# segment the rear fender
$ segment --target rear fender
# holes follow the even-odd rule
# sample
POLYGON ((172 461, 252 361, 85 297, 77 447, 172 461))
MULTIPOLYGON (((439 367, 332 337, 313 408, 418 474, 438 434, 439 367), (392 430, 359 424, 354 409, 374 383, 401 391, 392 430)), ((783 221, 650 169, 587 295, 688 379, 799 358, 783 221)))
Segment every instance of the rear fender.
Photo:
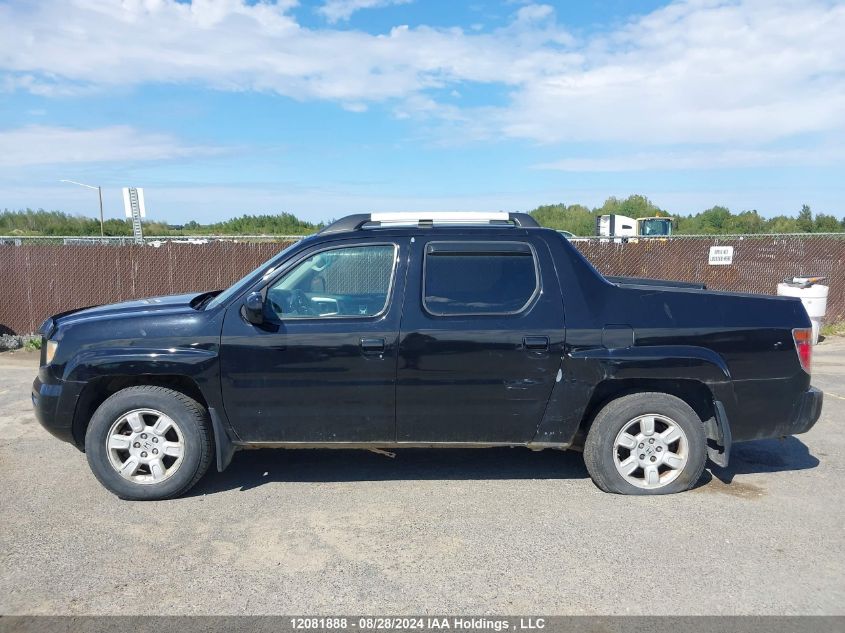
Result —
MULTIPOLYGON (((677 394, 681 397, 692 389, 707 394, 709 409, 718 401, 729 411, 735 403, 729 368, 721 357, 711 350, 693 346, 654 346, 617 349, 594 348, 569 352, 565 357, 559 381, 555 384, 548 404, 533 441, 573 444, 580 429, 586 431, 587 424, 606 401, 623 394, 641 390, 659 390, 677 394)), ((716 442, 724 437, 718 426, 720 419, 708 424, 709 417, 705 420, 708 436, 716 442)))

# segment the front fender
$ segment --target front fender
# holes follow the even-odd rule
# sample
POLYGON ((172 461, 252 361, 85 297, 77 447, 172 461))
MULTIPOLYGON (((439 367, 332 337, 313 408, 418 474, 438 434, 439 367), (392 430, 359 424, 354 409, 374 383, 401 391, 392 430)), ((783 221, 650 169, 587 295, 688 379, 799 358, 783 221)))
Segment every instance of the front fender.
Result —
POLYGON ((77 383, 87 383, 108 377, 179 376, 193 380, 210 406, 221 407, 220 396, 217 348, 183 347, 170 348, 126 346, 124 347, 92 348, 80 352, 67 361, 63 369, 62 380, 77 383))
POLYGON ((215 362, 217 355, 216 350, 191 347, 169 348, 127 346, 89 349, 78 353, 64 365, 62 380, 85 381, 105 375, 119 374, 124 375, 159 374, 173 374, 175 369, 188 369, 190 374, 197 373, 215 362))
POLYGON ((73 402, 68 402, 66 409, 72 413, 72 437, 78 448, 83 449, 85 428, 91 415, 101 401, 115 389, 134 384, 156 384, 181 390, 188 387, 199 390, 199 395, 188 392, 193 398, 203 398, 210 411, 222 409, 216 347, 201 348, 192 346, 171 348, 127 346, 115 347, 103 347, 85 349, 68 359, 62 368, 54 368, 65 387, 64 391, 73 396, 73 402))

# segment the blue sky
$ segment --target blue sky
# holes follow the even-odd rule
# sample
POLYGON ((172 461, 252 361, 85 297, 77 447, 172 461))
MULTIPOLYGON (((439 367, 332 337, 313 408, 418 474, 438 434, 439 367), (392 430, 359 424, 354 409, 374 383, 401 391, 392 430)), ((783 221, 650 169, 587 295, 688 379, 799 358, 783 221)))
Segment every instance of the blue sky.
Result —
POLYGON ((291 212, 314 221, 365 211, 436 209, 523 210, 553 202, 600 204, 607 196, 643 193, 672 212, 689 214, 719 203, 738 211, 753 208, 766 215, 796 212, 802 204, 843 217, 845 200, 845 3, 819 0, 786 1, 734 0, 553 2, 410 0, 343 0, 244 2, 238 0, 0 1, 0 208, 40 207, 95 215, 96 193, 57 181, 64 178, 103 186, 107 216, 122 216, 121 186, 144 186, 150 219, 214 221, 243 213, 291 212))

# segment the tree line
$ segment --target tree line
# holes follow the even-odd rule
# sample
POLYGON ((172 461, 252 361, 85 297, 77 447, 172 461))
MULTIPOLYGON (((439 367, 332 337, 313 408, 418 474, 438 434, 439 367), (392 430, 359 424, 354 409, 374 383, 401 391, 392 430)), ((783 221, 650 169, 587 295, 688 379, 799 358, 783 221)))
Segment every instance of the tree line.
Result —
POLYGON ((636 194, 623 199, 610 196, 602 206, 591 209, 581 204, 565 204, 543 205, 529 212, 541 225, 571 232, 576 235, 587 236, 595 234, 596 216, 608 214, 619 214, 634 218, 659 216, 674 217, 674 234, 699 235, 783 233, 812 233, 845 232, 845 217, 840 219, 833 215, 821 213, 814 214, 808 205, 803 205, 795 216, 783 214, 768 218, 762 217, 755 209, 734 213, 724 206, 715 206, 695 214, 683 215, 673 214, 657 206, 645 196, 636 194))
MULTIPOLYGON (((315 232, 323 225, 301 220, 291 213, 247 215, 215 223, 205 224, 191 221, 183 225, 174 225, 159 221, 142 221, 144 234, 150 236, 207 235, 303 235, 315 232)), ((0 235, 23 236, 99 236, 101 229, 99 219, 60 212, 30 209, 14 211, 6 209, 0 213, 0 235)), ((132 236, 132 221, 119 219, 106 219, 103 224, 103 233, 107 236, 132 236)))
MULTIPOLYGON (((619 214, 631 217, 672 216, 675 220, 674 234, 700 235, 705 234, 815 233, 832 232, 845 232, 845 219, 823 213, 814 214, 806 204, 793 216, 784 214, 764 219, 755 209, 734 213, 725 206, 715 206, 695 214, 685 215, 672 214, 656 205, 645 196, 636 194, 623 199, 610 196, 601 207, 592 208, 579 204, 564 204, 542 205, 529 212, 541 225, 583 236, 593 235, 595 231, 595 217, 605 214, 619 214)), ((276 214, 244 215, 219 222, 207 224, 191 221, 183 225, 174 225, 158 221, 143 222, 145 235, 175 236, 187 235, 303 235, 315 232, 324 225, 301 220, 290 212, 276 214)), ((14 211, 6 209, 0 213, 0 235, 28 236, 98 236, 101 232, 99 219, 53 211, 27 209, 14 211)), ((131 222, 119 219, 109 219, 104 222, 104 233, 108 236, 128 236, 132 234, 131 222)))

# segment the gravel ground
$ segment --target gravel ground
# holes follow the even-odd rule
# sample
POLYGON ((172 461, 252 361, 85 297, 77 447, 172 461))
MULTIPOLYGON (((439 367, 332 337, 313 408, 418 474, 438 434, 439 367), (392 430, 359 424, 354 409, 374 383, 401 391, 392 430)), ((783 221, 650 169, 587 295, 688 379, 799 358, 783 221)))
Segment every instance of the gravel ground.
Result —
POLYGON ((81 452, 50 437, 34 420, 28 392, 38 363, 35 355, 20 352, 0 354, 0 614, 312 614, 316 613, 685 614, 845 614, 845 511, 842 488, 845 459, 845 339, 824 341, 816 350, 814 383, 827 393, 822 419, 810 433, 794 438, 736 445, 730 469, 709 469, 695 491, 669 497, 635 498, 601 494, 588 479, 579 454, 515 449, 459 450, 403 450, 393 459, 371 453, 347 451, 254 451, 237 454, 228 472, 209 474, 185 499, 137 504, 118 500, 97 484, 81 452))

